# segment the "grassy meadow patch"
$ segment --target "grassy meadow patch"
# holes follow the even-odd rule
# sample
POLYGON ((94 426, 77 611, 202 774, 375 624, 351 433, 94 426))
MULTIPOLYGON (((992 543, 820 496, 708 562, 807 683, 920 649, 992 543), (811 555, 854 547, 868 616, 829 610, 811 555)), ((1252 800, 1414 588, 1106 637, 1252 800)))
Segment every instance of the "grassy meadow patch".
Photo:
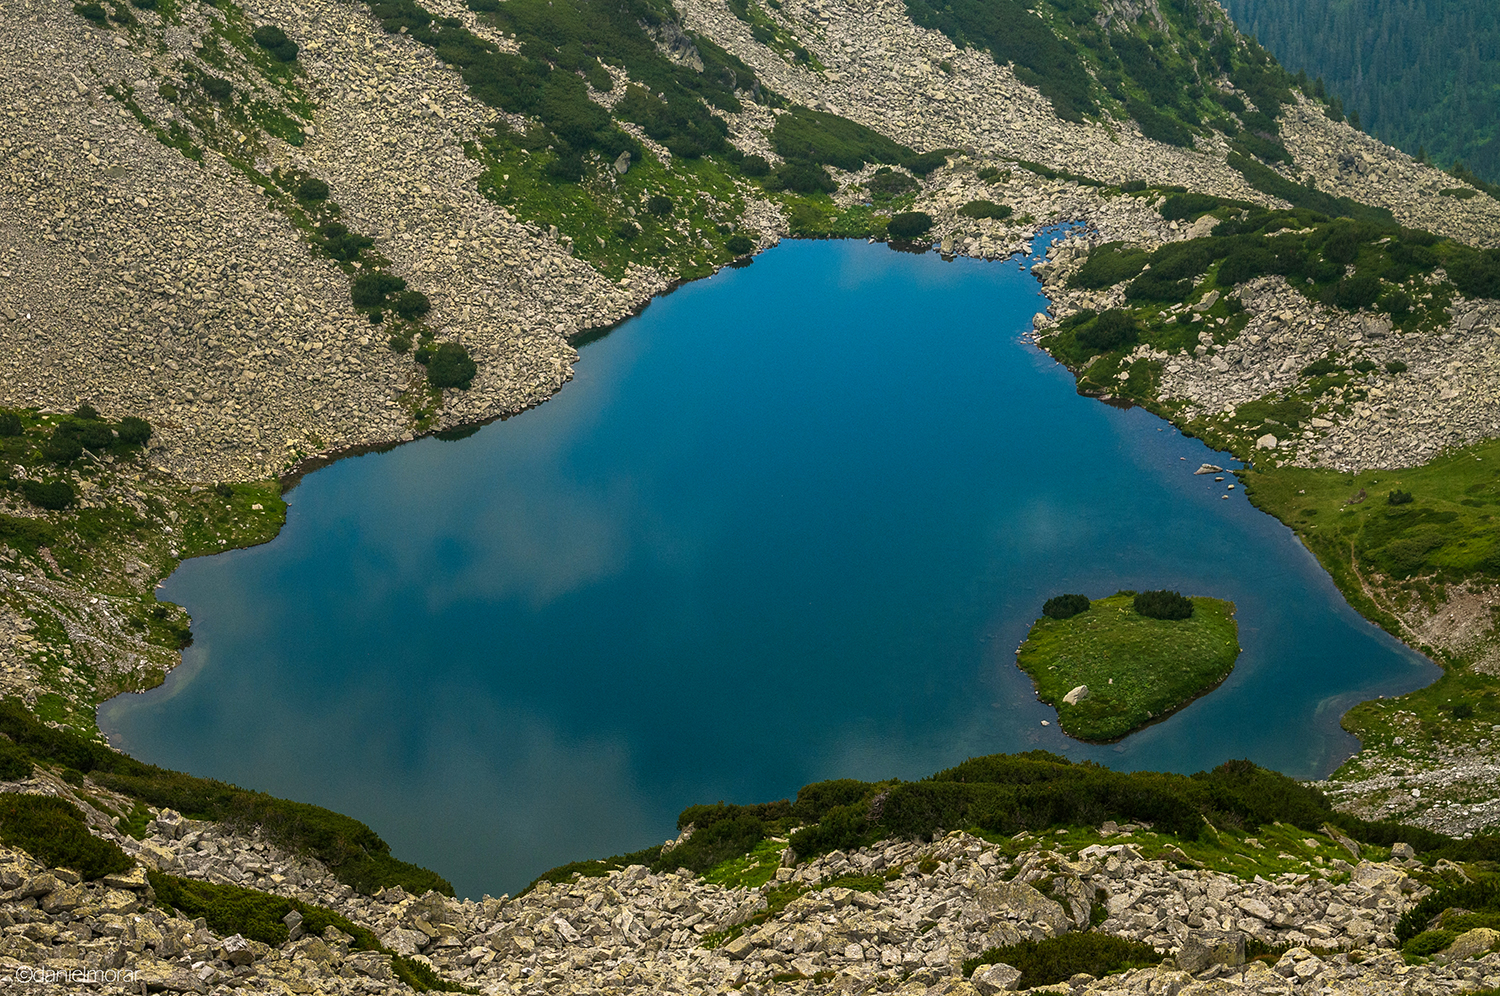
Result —
POLYGON ((1239 654, 1233 602, 1203 597, 1193 598, 1194 614, 1186 620, 1149 619, 1133 609, 1133 592, 1094 601, 1088 610, 1068 619, 1042 618, 1035 624, 1018 653, 1018 665, 1032 677, 1042 701, 1058 708, 1060 725, 1071 737, 1098 742, 1113 741, 1175 710, 1226 679, 1239 654), (1063 700, 1077 686, 1087 686, 1088 695, 1071 704, 1063 700))

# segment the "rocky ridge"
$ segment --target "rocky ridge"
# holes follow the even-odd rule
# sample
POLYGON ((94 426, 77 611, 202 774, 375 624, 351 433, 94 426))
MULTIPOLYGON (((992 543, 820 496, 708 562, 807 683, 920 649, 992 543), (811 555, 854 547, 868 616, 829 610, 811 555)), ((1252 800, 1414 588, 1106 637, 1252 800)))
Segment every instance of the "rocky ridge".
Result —
MULTIPOLYGON (((1388 861, 1326 861, 1315 853, 1325 842, 1308 839, 1304 871, 1249 879, 1195 867, 1184 855, 1145 860, 1133 838, 1140 827, 1104 825, 1101 842, 1074 851, 1056 850, 1047 836, 1025 838, 1016 853, 958 832, 927 843, 894 841, 798 863, 788 851, 775 875, 761 888, 715 886, 685 872, 654 874, 637 865, 555 885, 542 881, 522 897, 458 901, 432 892, 418 898, 395 888, 361 897, 314 862, 220 825, 187 820, 169 810, 157 811, 140 842, 121 834, 88 801, 104 791, 86 782, 78 791, 45 773, 5 790, 43 791, 77 801, 97 833, 117 841, 147 867, 189 878, 257 889, 328 907, 376 933, 386 948, 427 962, 446 977, 485 993, 834 992, 987 995, 1013 989, 1016 973, 1005 966, 981 967, 966 981, 962 962, 991 947, 1087 929, 1143 941, 1172 958, 1163 965, 1099 979, 1074 977, 1070 992, 1107 994, 1294 994, 1457 993, 1500 982, 1500 956, 1480 949, 1411 967, 1391 948, 1398 915, 1429 891, 1411 872, 1427 872, 1402 844, 1388 861), (1245 962, 1245 939, 1288 950, 1273 960, 1245 962)), ((0 854, 0 972, 43 969, 135 972, 132 981, 102 991, 220 992, 343 993, 407 991, 391 974, 389 955, 349 950, 350 937, 332 927, 320 937, 296 936, 276 948, 157 910, 141 868, 93 884, 12 851, 0 854)))

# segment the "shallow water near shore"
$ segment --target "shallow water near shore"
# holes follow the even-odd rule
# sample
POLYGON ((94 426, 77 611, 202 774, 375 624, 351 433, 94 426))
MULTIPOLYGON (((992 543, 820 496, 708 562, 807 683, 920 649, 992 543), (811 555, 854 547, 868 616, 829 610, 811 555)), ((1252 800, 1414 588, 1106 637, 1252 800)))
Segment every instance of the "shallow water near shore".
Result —
POLYGON ((1227 461, 1143 410, 1122 410, 1076 395, 1070 375, 1021 337, 1046 299, 1016 262, 944 261, 857 242, 788 242, 743 267, 679 289, 583 352, 574 381, 545 405, 453 443, 430 439, 321 468, 290 492, 287 527, 273 544, 185 563, 159 594, 191 610, 195 642, 163 688, 106 702, 98 719, 115 744, 142 760, 329 807, 367 821, 400 856, 449 876, 462 896, 513 892, 552 865, 640 849, 674 835, 675 815, 689 803, 781 799, 814 779, 921 777, 975 755, 1041 748, 1119 768, 1194 772, 1240 756, 1302 778, 1325 775, 1358 748, 1337 718, 1358 700, 1411 690, 1437 677, 1432 664, 1359 618, 1291 532, 1194 468, 1227 461), (1115 746, 1066 739, 1015 664, 1014 651, 1050 594, 1160 587, 1234 600, 1244 652, 1223 687, 1115 746))

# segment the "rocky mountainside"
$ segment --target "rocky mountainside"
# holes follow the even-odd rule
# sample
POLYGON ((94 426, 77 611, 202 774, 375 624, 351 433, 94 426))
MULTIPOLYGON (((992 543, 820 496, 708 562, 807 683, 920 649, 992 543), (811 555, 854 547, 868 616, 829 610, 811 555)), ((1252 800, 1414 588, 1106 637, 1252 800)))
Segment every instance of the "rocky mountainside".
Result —
MULTIPOLYGON (((1020 835, 1005 847, 959 832, 926 843, 894 841, 802 862, 784 850, 776 873, 759 886, 713 884, 686 872, 652 873, 640 864, 535 887, 522 896, 461 901, 432 892, 416 897, 393 887, 365 897, 342 885, 317 862, 216 824, 187 820, 170 810, 156 811, 139 840, 118 832, 91 802, 111 795, 92 782, 73 787, 40 771, 35 778, 3 788, 57 795, 78 804, 98 833, 117 843, 140 864, 90 884, 19 852, 0 853, 0 964, 9 973, 73 972, 102 991, 355 993, 412 991, 392 968, 403 958, 432 969, 438 983, 486 993, 889 993, 983 996, 1022 988, 1022 970, 981 956, 988 950, 1090 932, 1141 945, 1149 965, 1099 977, 1077 972, 1035 991, 1104 994, 1297 994, 1458 993, 1500 983, 1500 955, 1487 953, 1495 932, 1476 929, 1430 964, 1409 965, 1395 949, 1398 918, 1458 866, 1427 867, 1403 844, 1372 861, 1347 839, 1320 833, 1264 843, 1247 836, 1240 860, 1257 867, 1257 849, 1293 847, 1276 857, 1288 870, 1266 877, 1209 870, 1139 826, 1107 823, 1084 834, 1020 835), (213 883, 245 905, 291 898, 307 905, 268 925, 222 906, 203 915, 155 906, 171 882, 213 883), (334 911, 346 924, 308 931, 321 910, 334 911), (355 935, 363 929, 379 939, 379 950, 363 949, 355 935)), ((47 992, 72 992, 63 974, 47 992)))
MULTIPOLYGON (((1074 369, 1082 391, 1151 408, 1252 463, 1255 500, 1298 530, 1358 609, 1449 667, 1441 689, 1351 712, 1368 747, 1332 790, 1348 807, 1468 834, 1492 825, 1495 646, 1490 482, 1470 477, 1500 430, 1494 387, 1500 201, 1357 132, 1235 30, 1217 4, 999 0, 983 10, 917 2, 473 0, 131 0, 71 5, 15 0, 0 15, 0 401, 6 458, 0 495, 0 685, 47 721, 94 733, 92 710, 103 697, 160 683, 189 634, 180 609, 156 603, 153 586, 184 558, 269 540, 283 517, 277 478, 342 453, 502 417, 542 402, 570 379, 579 336, 617 323, 660 293, 791 235, 906 239, 951 254, 1006 259, 1054 222, 1080 223, 1038 271, 1054 304, 1036 323, 1037 343, 1074 369), (150 441, 130 445, 111 427, 130 415, 150 423, 150 441), (59 441, 103 431, 106 441, 64 451, 59 441)), ((957 970, 990 945, 1083 927, 1100 888, 1107 931, 1168 952, 1220 944, 1191 932, 1231 930, 1288 950, 1269 962, 1192 963, 1212 981, 1157 967, 1089 986, 1096 992, 1450 992, 1493 983, 1494 961, 1409 968, 1379 950, 1415 891, 1397 869, 1355 862, 1334 877, 1256 881, 1123 851, 1015 854, 961 835, 788 864, 776 887, 724 886, 632 867, 499 903, 352 894, 254 840, 158 815, 153 847, 120 843, 160 872, 310 897, 382 937, 385 953, 328 934, 255 948, 186 917, 144 912, 142 886, 48 900, 69 883, 18 856, 5 904, 7 955, 113 965, 122 946, 182 992, 252 978, 293 992, 391 989, 380 959, 421 955, 453 978, 497 991, 768 989, 793 973, 820 987, 999 991, 1011 982, 957 970)))

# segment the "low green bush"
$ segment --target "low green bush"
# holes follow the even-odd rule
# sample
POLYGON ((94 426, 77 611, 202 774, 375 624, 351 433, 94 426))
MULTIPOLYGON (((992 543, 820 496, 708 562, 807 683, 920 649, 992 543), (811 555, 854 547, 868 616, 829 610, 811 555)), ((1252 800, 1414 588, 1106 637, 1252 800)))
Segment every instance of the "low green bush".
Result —
POLYGON ((1391 360, 1384 363, 1384 369, 1390 374, 1395 375, 1407 371, 1408 367, 1405 362, 1398 360, 1391 360))
POLYGON ((0 739, 0 781, 16 781, 30 777, 34 766, 30 757, 23 749, 6 739, 0 739))
POLYGON ((1001 205, 991 201, 980 199, 976 199, 968 202, 958 209, 958 214, 962 216, 977 219, 1005 219, 1012 215, 1013 209, 1006 205, 1001 205))
POLYGON ((90 834, 82 812, 75 805, 57 797, 30 794, 0 793, 0 838, 6 845, 24 850, 49 866, 70 868, 88 881, 126 870, 134 865, 134 861, 112 842, 103 840, 90 834))
POLYGON ((397 293, 406 289, 406 282, 403 278, 380 271, 367 271, 355 277, 351 285, 351 298, 355 308, 373 308, 385 305, 388 294, 397 293))
MULTIPOLYGON (((913 150, 853 121, 830 113, 812 110, 802 106, 795 106, 787 113, 778 116, 770 137, 777 153, 787 160, 800 160, 837 167, 847 171, 858 170, 868 163, 905 164, 919 160, 913 150)), ((918 164, 926 165, 927 159, 918 164)))
POLYGON ((1120 309, 1108 309, 1090 322, 1081 326, 1075 335, 1075 341, 1096 352, 1112 352, 1134 344, 1138 335, 1138 328, 1134 319, 1127 311, 1120 309))
POLYGON ((1500 912, 1500 879, 1491 873, 1473 880, 1437 888, 1404 913, 1396 925, 1395 934, 1397 941, 1404 947, 1424 933, 1434 918, 1448 910, 1462 910, 1470 914, 1500 912))
POLYGON ((822 166, 805 160, 789 159, 772 171, 764 183, 768 190, 785 190, 803 194, 832 193, 838 189, 837 184, 822 166))
POLYGON ((108 15, 107 11, 98 3, 87 3, 83 4, 74 4, 73 11, 94 23, 101 25, 107 23, 108 15))
POLYGON ((253 40, 261 47, 265 49, 279 61, 291 64, 298 56, 299 48, 279 26, 266 25, 256 28, 252 35, 253 40))
POLYGON ((935 150, 909 157, 901 162, 904 167, 916 175, 924 177, 947 164, 948 150, 935 150))
POLYGON ((872 196, 886 199, 901 196, 920 189, 920 183, 908 174, 882 166, 869 180, 866 185, 872 196))
POLYGON ((1403 491, 1399 489, 1395 489, 1388 494, 1387 501, 1389 505, 1400 505, 1412 503, 1415 497, 1409 492, 1403 491))
POLYGON ((1063 594, 1048 599, 1044 604, 1042 611, 1043 615, 1055 619, 1065 619, 1070 618, 1088 610, 1090 606, 1090 601, 1086 595, 1078 594, 1063 594))
POLYGON ((322 247, 332 258, 345 262, 353 262, 359 260, 363 251, 374 246, 374 239, 351 231, 343 224, 335 222, 323 226, 318 230, 323 239, 322 247))
POLYGON ((657 194, 649 198, 646 205, 648 211, 658 216, 663 217, 671 214, 675 205, 669 196, 657 194))
POLYGON ((0 437, 15 437, 23 434, 23 424, 20 418, 16 413, 8 411, 0 411, 0 437))
POLYGON ((136 416, 128 416, 121 420, 117 428, 118 438, 121 443, 130 446, 136 446, 143 445, 149 441, 153 434, 153 430, 150 424, 145 420, 136 416))
POLYGON ((726 241, 726 249, 731 253, 737 256, 742 256, 752 252, 755 248, 755 243, 748 237, 742 234, 735 234, 726 241))
POLYGON ((1158 211, 1162 218, 1169 221, 1193 219, 1225 205, 1244 207, 1248 206, 1241 202, 1227 200, 1216 196, 1198 193, 1180 193, 1167 196, 1158 211))
POLYGON ((210 98, 219 103, 226 103, 232 98, 234 91, 233 85, 227 80, 200 71, 197 76, 199 84, 210 98))
POLYGON ((139 9, 150 10, 156 10, 158 5, 158 0, 131 0, 133 6, 139 9))
POLYGON ((629 241, 635 238, 640 234, 641 230, 640 226, 628 219, 621 219, 613 225, 612 230, 615 236, 625 241, 629 241))
POLYGON ((305 202, 320 202, 328 199, 331 191, 327 182, 315 177, 305 177, 298 183, 295 193, 298 200, 305 202))
POLYGON ((1193 616, 1194 608, 1192 601, 1178 592, 1166 590, 1143 591, 1134 596, 1133 605, 1136 612, 1150 618, 1166 620, 1183 620, 1193 616))
POLYGON ((1315 361, 1301 370, 1301 375, 1308 377, 1327 376, 1343 372, 1344 368, 1339 362, 1331 358, 1326 357, 1315 361))
POLYGON ((933 218, 928 213, 920 211, 910 211, 893 214, 887 226, 887 232, 892 238, 907 241, 917 240, 927 235, 933 225, 933 218))
POLYGON ((1402 953, 1409 956, 1418 957, 1429 957, 1447 948, 1453 943, 1457 936, 1452 930, 1426 930, 1416 936, 1402 945, 1402 953))
POLYGON ((477 372, 477 366, 463 345, 452 342, 446 342, 439 345, 433 352, 427 364, 427 377, 432 386, 440 389, 456 387, 467 390, 477 372))
POLYGON ((763 177, 768 175, 771 171, 770 163, 765 157, 758 155, 749 155, 744 158, 740 165, 741 172, 747 177, 763 177))
POLYGON ((1093 250, 1084 264, 1069 280, 1069 287, 1087 289, 1102 289, 1136 277, 1150 261, 1150 253, 1135 249, 1127 249, 1121 241, 1102 245, 1093 250))
POLYGON ((431 311, 431 304, 428 296, 419 291, 407 290, 399 293, 392 299, 392 305, 397 314, 407 320, 413 320, 423 317, 431 311))
POLYGON ((57 480, 45 482, 27 479, 21 483, 23 495, 32 504, 45 509, 57 511, 66 509, 72 505, 76 499, 75 491, 69 481, 57 480))
POLYGON ((1022 974, 1016 985, 1022 989, 1064 982, 1079 973, 1100 977, 1130 969, 1159 964, 1163 957, 1149 945, 1117 936, 1095 933, 1068 933, 1059 936, 990 949, 963 963, 964 976, 971 976, 980 966, 1003 963, 1020 970, 1022 974))
POLYGON ((1347 310, 1355 310, 1371 307, 1381 295, 1382 285, 1379 278, 1370 273, 1357 273, 1338 282, 1333 291, 1333 303, 1347 310))
POLYGON ((66 422, 56 426, 42 449, 45 457, 54 463, 65 464, 81 456, 84 448, 83 443, 71 423, 66 422))

